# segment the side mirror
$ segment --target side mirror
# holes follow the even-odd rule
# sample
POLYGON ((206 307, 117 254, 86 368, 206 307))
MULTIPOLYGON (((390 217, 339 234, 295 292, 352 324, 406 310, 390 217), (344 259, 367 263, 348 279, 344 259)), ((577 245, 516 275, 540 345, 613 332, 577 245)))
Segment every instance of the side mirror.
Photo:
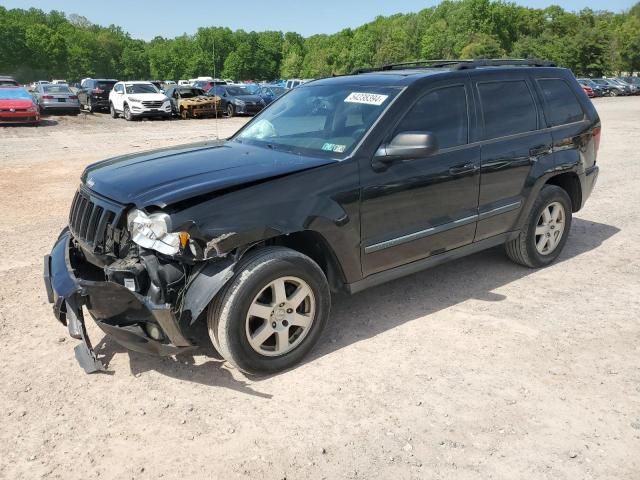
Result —
POLYGON ((381 145, 377 151, 374 158, 376 163, 387 165, 395 161, 415 159, 431 155, 438 151, 437 139, 433 133, 425 131, 411 131, 397 134, 390 143, 381 145))

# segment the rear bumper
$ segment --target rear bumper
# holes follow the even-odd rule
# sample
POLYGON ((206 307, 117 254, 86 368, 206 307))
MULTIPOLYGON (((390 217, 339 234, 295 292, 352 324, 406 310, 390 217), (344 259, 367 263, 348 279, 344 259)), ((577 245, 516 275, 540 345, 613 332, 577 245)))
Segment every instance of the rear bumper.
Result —
POLYGON ((54 246, 50 255, 46 255, 44 261, 44 281, 49 302, 53 304, 54 316, 64 325, 68 325, 71 334, 82 340, 82 344, 76 347, 76 358, 88 374, 105 369, 97 357, 86 332, 82 308, 86 307, 98 326, 108 335, 125 347, 138 352, 159 355, 172 355, 196 348, 193 344, 185 338, 170 305, 156 305, 147 298, 129 290, 122 285, 109 281, 101 281, 77 276, 74 266, 81 254, 71 243, 71 233, 64 231, 54 246), (157 341, 148 336, 143 328, 148 323, 155 324, 163 334, 165 341, 157 341), (79 336, 73 335, 72 331, 79 330, 79 336))
POLYGON ((582 191, 582 203, 581 208, 585 205, 586 201, 591 194, 596 185, 599 172, 599 168, 596 164, 585 171, 584 175, 580 176, 582 191))
POLYGON ((0 123, 5 123, 9 124, 14 123, 35 123, 39 122, 40 118, 39 113, 35 112, 0 112, 0 123))

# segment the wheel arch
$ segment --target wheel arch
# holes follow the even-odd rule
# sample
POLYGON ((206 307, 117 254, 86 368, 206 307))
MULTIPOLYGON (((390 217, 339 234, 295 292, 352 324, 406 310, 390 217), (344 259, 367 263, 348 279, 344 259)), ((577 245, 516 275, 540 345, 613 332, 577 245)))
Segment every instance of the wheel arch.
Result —
POLYGON ((286 247, 303 254, 307 256, 317 263, 324 273, 327 278, 330 287, 333 292, 342 291, 346 282, 346 278, 336 255, 329 243, 321 233, 311 230, 303 230, 287 234, 278 235, 248 247, 242 253, 242 257, 248 252, 266 246, 277 246, 286 247))
POLYGON ((572 212, 576 212, 579 211, 582 205, 582 187, 578 175, 574 172, 566 172, 550 177, 545 183, 545 185, 554 185, 559 187, 566 191, 571 200, 572 206, 572 212))

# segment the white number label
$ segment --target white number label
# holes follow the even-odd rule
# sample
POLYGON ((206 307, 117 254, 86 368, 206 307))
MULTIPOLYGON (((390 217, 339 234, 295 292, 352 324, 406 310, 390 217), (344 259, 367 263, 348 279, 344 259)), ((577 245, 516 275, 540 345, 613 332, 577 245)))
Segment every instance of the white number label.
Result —
POLYGON ((355 103, 372 105, 379 106, 383 104, 388 97, 388 95, 375 94, 371 93, 352 92, 343 102, 350 103, 355 103))

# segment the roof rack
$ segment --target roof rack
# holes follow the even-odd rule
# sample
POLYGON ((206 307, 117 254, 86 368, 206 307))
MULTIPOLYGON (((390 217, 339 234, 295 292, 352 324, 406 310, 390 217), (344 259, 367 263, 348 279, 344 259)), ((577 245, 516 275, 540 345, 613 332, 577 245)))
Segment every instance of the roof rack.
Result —
POLYGON ((538 59, 523 59, 506 58, 502 59, 448 59, 426 60, 389 64, 373 68, 364 68, 354 71, 353 74, 398 70, 410 68, 450 68, 453 70, 458 70, 471 69, 481 67, 516 66, 543 67, 554 67, 557 65, 552 62, 538 59))

